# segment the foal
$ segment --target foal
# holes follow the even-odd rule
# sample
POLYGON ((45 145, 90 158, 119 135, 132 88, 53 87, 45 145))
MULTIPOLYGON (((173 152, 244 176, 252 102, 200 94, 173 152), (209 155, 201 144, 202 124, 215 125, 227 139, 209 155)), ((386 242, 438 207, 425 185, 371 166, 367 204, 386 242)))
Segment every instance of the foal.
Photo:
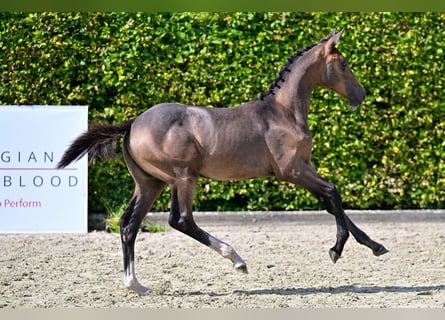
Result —
POLYGON ((386 253, 385 247, 371 239, 350 220, 343 210, 341 197, 334 186, 319 176, 310 161, 312 142, 307 121, 311 95, 314 88, 320 86, 333 90, 349 100, 351 106, 359 106, 365 98, 365 91, 350 69, 346 60, 336 47, 343 31, 337 33, 333 30, 326 38, 297 52, 289 58, 268 90, 256 99, 232 108, 206 108, 170 103, 155 105, 134 119, 120 124, 106 126, 100 125, 93 126, 74 141, 65 153, 57 168, 63 168, 91 151, 94 157, 110 149, 119 138, 124 134, 123 153, 125 162, 135 182, 135 190, 133 196, 120 220, 125 286, 143 296, 151 290, 140 284, 135 275, 134 246, 138 229, 144 217, 167 184, 171 190, 171 205, 169 223, 172 227, 188 235, 214 250, 231 261, 236 270, 247 273, 246 263, 230 245, 219 240, 196 225, 193 218, 192 205, 199 177, 221 180, 236 180, 274 176, 307 189, 315 196, 329 213, 335 216, 337 227, 337 237, 335 245, 328 251, 334 264, 341 255, 350 231, 358 242, 370 248, 376 256, 386 253))

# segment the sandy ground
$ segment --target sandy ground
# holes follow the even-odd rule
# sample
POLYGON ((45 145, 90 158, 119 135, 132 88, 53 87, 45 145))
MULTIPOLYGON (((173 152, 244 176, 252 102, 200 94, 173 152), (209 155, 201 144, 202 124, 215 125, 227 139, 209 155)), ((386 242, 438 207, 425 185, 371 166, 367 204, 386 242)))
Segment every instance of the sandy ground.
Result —
POLYGON ((245 275, 233 270, 230 262, 199 243, 174 230, 153 234, 144 233, 139 235, 136 245, 136 270, 139 280, 154 290, 149 296, 141 297, 123 288, 120 235, 101 232, 84 234, 0 234, 0 308, 23 307, 169 307, 174 308, 207 307, 295 307, 299 308, 316 307, 445 307, 445 221, 410 222, 404 221, 364 222, 358 223, 371 237, 385 245, 391 252, 380 257, 374 257, 369 249, 360 245, 351 237, 345 247, 342 258, 334 265, 330 260, 328 251, 335 241, 335 222, 328 223, 251 223, 244 225, 201 225, 209 232, 232 245, 248 264, 249 274, 245 275))

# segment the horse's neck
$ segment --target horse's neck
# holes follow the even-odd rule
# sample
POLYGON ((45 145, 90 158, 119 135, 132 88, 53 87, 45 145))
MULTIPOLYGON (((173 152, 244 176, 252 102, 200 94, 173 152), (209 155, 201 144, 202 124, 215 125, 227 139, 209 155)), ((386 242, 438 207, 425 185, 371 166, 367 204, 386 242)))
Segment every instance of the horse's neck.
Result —
POLYGON ((295 68, 274 96, 277 105, 288 109, 295 117, 295 118, 307 120, 312 93, 315 87, 316 83, 310 73, 311 71, 309 67, 301 67, 295 66, 295 68))
POLYGON ((287 114, 292 114, 294 119, 301 123, 307 123, 309 108, 313 90, 320 82, 321 71, 320 73, 319 52, 315 46, 310 46, 309 49, 296 55, 286 63, 273 83, 270 89, 261 95, 261 100, 267 99, 269 105, 273 105, 276 108, 284 109, 287 114))

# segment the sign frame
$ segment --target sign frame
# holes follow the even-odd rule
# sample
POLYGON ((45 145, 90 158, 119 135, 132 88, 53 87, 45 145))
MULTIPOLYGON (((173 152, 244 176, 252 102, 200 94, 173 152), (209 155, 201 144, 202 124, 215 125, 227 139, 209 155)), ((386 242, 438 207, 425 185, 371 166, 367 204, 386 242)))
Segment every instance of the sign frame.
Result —
POLYGON ((65 151, 73 140, 88 127, 88 106, 0 106, 0 233, 88 233, 88 159, 85 157, 63 169, 56 169, 57 164, 65 151))

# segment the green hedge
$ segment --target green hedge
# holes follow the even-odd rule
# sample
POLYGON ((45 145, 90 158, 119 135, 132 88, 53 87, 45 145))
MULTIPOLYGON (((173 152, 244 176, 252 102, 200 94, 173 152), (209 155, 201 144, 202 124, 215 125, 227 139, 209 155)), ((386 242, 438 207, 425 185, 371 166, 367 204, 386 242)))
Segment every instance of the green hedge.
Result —
MULTIPOLYGON (((0 104, 33 104, 88 105, 90 121, 115 123, 131 118, 157 103, 174 101, 192 105, 223 107, 236 105, 254 98, 267 88, 284 62, 293 52, 319 40, 335 28, 345 28, 340 47, 367 92, 365 103, 355 112, 350 111, 345 100, 333 93, 319 88, 314 93, 309 121, 314 140, 313 162, 320 173, 340 189, 346 208, 443 208, 445 204, 445 155, 444 86, 445 14, 437 13, 164 13, 160 14, 118 13, 0 13, 0 104)), ((218 182, 202 179, 195 200, 195 210, 289 210, 319 208, 316 200, 306 191, 275 179, 251 180, 239 182, 218 182)), ((97 162, 89 168, 89 211, 102 211, 119 207, 131 197, 133 183, 121 159, 109 162, 97 162)), ((169 203, 168 189, 156 203, 154 210, 167 210, 169 203)))

